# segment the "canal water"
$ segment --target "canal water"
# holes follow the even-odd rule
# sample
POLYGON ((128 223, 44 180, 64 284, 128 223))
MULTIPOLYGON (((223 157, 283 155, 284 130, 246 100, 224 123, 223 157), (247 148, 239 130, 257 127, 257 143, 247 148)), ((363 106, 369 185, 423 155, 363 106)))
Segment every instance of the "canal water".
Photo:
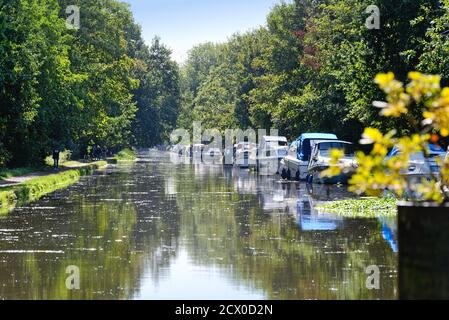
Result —
POLYGON ((335 215, 318 213, 314 208, 319 202, 352 197, 343 187, 311 186, 296 182, 281 182, 277 177, 261 177, 252 172, 215 165, 172 164, 167 154, 153 151, 134 164, 120 164, 90 176, 83 177, 78 184, 49 195, 37 202, 18 208, 7 216, 0 218, 0 299, 397 299, 397 258, 396 227, 394 220, 341 218, 335 215), (377 266, 379 270, 379 289, 367 289, 368 266, 377 266), (66 283, 71 271, 79 269, 79 289, 69 290, 66 283))

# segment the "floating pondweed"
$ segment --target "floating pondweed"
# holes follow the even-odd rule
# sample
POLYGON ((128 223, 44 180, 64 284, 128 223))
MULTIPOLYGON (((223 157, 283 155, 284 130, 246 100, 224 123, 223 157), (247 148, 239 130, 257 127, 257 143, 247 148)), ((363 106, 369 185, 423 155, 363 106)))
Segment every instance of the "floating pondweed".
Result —
POLYGON ((316 209, 320 212, 332 213, 348 217, 367 217, 390 216, 397 214, 397 199, 391 197, 386 198, 367 198, 344 200, 330 202, 319 205, 316 209))

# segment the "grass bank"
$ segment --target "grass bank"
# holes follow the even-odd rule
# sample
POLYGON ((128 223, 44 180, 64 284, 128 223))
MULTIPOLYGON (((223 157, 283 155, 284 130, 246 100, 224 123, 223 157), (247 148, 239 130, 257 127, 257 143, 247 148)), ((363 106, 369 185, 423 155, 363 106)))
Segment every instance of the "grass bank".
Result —
POLYGON ((28 167, 23 167, 25 168, 7 169, 0 169, 0 180, 25 175, 35 171, 39 169, 28 167))
POLYGON ((20 184, 0 189, 0 214, 6 214, 16 207, 18 205, 23 205, 39 199, 43 196, 57 190, 65 188, 72 184, 77 182, 81 176, 89 174, 96 170, 108 165, 105 161, 99 161, 94 163, 84 164, 79 163, 79 167, 75 167, 53 174, 46 175, 41 177, 37 177, 20 184))
POLYGON ((317 210, 321 212, 332 213, 347 217, 367 217, 390 216, 397 214, 397 199, 389 197, 391 198, 365 198, 353 200, 344 200, 331 202, 318 206, 317 210))
POLYGON ((116 154, 114 158, 117 161, 135 161, 137 157, 137 153, 135 150, 128 148, 126 148, 116 154))

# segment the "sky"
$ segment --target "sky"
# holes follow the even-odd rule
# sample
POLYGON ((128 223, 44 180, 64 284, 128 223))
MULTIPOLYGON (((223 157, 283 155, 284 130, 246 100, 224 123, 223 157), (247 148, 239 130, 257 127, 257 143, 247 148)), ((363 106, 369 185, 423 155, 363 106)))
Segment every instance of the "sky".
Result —
POLYGON ((135 19, 141 26, 144 39, 149 45, 154 36, 159 35, 163 43, 173 51, 172 58, 181 63, 187 58, 187 53, 194 45, 209 41, 214 42, 224 42, 233 34, 237 32, 244 32, 265 25, 266 17, 270 9, 281 0, 121 0, 130 4, 135 19))

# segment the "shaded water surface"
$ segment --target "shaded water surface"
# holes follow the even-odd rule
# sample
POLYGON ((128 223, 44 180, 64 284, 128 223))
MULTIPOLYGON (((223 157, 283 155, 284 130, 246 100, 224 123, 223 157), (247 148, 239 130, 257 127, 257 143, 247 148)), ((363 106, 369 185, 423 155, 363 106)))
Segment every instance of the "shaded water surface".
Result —
POLYGON ((135 164, 118 165, 91 176, 83 177, 79 183, 65 190, 56 192, 26 207, 21 207, 0 220, 0 299, 380 299, 395 299, 397 295, 397 270, 396 226, 394 222, 377 219, 345 219, 329 214, 319 214, 313 209, 317 203, 351 196, 343 188, 318 186, 281 182, 275 177, 259 177, 249 171, 215 166, 172 164, 165 153, 152 152, 135 164), (380 290, 366 289, 366 267, 376 265, 380 270, 380 290), (80 290, 67 290, 66 283, 68 266, 77 266, 80 271, 80 290))

